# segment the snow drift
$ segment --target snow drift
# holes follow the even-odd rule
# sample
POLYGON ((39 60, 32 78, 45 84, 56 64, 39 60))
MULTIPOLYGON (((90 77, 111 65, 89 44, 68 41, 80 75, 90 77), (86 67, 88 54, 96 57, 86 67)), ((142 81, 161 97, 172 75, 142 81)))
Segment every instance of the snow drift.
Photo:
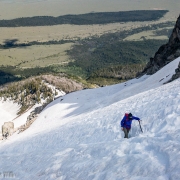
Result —
POLYGON ((80 91, 66 95, 48 105, 31 127, 21 134, 16 134, 6 141, 0 142, 0 172, 9 171, 13 172, 16 179, 37 180, 53 179, 62 180, 155 180, 175 180, 180 179, 180 166, 179 168, 180 159, 180 79, 164 85, 173 75, 178 65, 180 57, 163 68, 155 74, 150 76, 144 76, 139 79, 134 79, 127 82, 102 88, 80 91), (119 124, 125 112, 128 111, 142 119, 142 125, 144 133, 141 133, 138 123, 135 120, 132 125, 132 129, 130 133, 131 139, 124 139, 121 129, 119 124))

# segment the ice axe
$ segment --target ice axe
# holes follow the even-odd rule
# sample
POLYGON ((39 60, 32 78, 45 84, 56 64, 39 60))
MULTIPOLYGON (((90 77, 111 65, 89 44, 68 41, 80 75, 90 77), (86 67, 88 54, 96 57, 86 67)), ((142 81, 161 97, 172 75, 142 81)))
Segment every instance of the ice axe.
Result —
POLYGON ((141 131, 143 134, 142 126, 141 128, 140 120, 138 120, 141 131))

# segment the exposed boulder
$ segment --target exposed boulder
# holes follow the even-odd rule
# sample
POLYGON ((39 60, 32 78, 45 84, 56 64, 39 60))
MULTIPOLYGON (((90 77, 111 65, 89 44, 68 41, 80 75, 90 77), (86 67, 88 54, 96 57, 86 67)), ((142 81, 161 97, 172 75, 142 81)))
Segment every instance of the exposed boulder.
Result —
POLYGON ((180 56, 180 15, 177 20, 174 28, 167 44, 161 46, 157 52, 155 54, 154 58, 150 58, 150 60, 142 72, 137 75, 137 76, 141 76, 145 74, 151 75, 155 73, 167 64, 169 63, 180 56))
POLYGON ((28 128, 29 128, 32 123, 36 120, 38 116, 47 105, 49 103, 44 103, 43 105, 35 108, 30 114, 27 118, 27 120, 25 124, 20 126, 19 129, 18 127, 19 133, 20 133, 24 131, 28 128))
POLYGON ((4 122, 4 124, 2 126, 2 135, 3 139, 7 139, 7 137, 12 135, 14 132, 14 123, 10 121, 8 122, 4 122))

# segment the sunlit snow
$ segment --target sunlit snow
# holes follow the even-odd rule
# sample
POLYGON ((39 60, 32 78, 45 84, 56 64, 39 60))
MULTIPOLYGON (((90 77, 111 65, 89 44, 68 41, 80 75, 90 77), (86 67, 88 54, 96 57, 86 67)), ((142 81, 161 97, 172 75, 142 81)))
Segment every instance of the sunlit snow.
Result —
POLYGON ((35 180, 134 180, 176 180, 180 179, 180 98, 180 78, 168 84, 163 84, 171 78, 180 61, 179 58, 170 63, 153 75, 131 80, 125 83, 94 89, 84 90, 68 94, 62 97, 57 99, 47 106, 30 128, 20 134, 15 134, 7 140, 0 142, 0 172, 13 172, 16 179, 35 180), (120 126, 120 122, 125 112, 130 112, 142 120, 143 133, 141 133, 138 122, 134 120, 129 139, 124 139, 120 126))

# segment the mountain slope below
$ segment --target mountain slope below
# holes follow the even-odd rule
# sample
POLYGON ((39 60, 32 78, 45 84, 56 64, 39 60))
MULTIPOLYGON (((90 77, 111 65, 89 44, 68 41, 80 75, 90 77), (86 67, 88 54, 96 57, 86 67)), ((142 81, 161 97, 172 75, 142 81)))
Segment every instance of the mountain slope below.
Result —
POLYGON ((180 131, 180 79, 164 85, 162 84, 169 80, 175 72, 180 60, 180 58, 178 58, 153 75, 131 80, 125 83, 96 89, 79 91, 65 95, 62 99, 57 99, 47 106, 30 128, 20 134, 15 134, 8 140, 0 143, 0 172, 7 171, 12 171, 17 179, 25 179, 29 180, 34 179, 41 180, 48 179, 68 180, 72 179, 99 180, 117 180, 121 179, 126 180, 158 180, 179 179, 180 139, 179 141, 180 131), (124 139, 119 124, 120 121, 126 111, 131 111, 133 115, 140 117, 142 120, 142 125, 144 133, 140 132, 138 122, 133 122, 133 126, 130 133, 131 139, 124 139))

